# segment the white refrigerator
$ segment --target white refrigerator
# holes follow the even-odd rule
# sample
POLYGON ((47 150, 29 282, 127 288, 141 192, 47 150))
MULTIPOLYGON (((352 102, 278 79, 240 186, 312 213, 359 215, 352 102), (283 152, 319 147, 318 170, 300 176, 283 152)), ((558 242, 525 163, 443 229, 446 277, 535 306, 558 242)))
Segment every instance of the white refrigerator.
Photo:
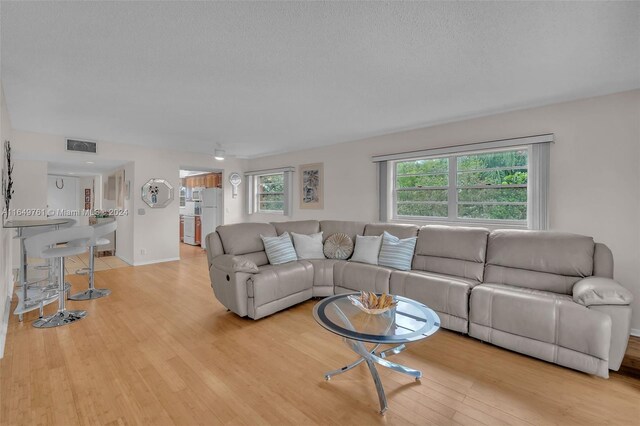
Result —
POLYGON ((210 233, 215 231, 216 227, 223 224, 223 190, 216 188, 203 189, 200 193, 201 219, 201 244, 202 248, 206 248, 206 236, 210 233))

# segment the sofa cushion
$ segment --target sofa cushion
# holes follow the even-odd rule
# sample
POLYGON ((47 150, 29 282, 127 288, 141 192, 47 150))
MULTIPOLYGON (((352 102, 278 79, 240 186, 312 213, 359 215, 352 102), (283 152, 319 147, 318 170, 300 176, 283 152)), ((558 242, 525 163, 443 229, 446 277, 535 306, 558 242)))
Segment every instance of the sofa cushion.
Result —
POLYGON ((421 302, 437 312, 452 315, 467 320, 469 311, 468 307, 469 295, 473 287, 480 284, 476 281, 447 275, 418 271, 392 271, 390 279, 390 294, 398 294, 421 302))
POLYGON ((389 281, 391 269, 373 265, 353 262, 342 262, 334 264, 334 286, 355 291, 360 291, 362 290, 379 293, 389 293, 389 281))
POLYGON ((253 304, 256 307, 275 301, 311 288, 313 284, 313 267, 308 261, 301 261, 278 265, 266 265, 259 268, 259 273, 252 275, 247 282, 247 290, 248 296, 254 299, 253 304))
POLYGON ((268 236, 276 236, 276 230, 273 225, 266 223, 239 223, 235 224, 218 226, 216 229, 220 237, 224 250, 225 254, 230 254, 239 255, 257 252, 264 251, 264 245, 259 235, 268 236))
POLYGON ((307 220, 303 221, 294 221, 276 222, 272 222, 272 224, 275 228, 278 235, 279 235, 285 232, 303 234, 308 235, 318 233, 320 230, 320 225, 319 221, 315 220, 307 220))
POLYGON ((491 232, 489 236, 487 254, 487 264, 561 275, 583 277, 593 275, 594 240, 590 237, 566 233, 543 231, 505 230, 497 230, 491 232))
POLYGON ((385 231, 394 236, 401 239, 404 239, 417 236, 419 228, 415 225, 403 224, 373 223, 375 224, 367 224, 364 231, 363 235, 368 236, 377 236, 382 235, 385 231))
POLYGON ((389 267, 400 270, 410 270, 416 243, 416 237, 411 237, 403 239, 396 237, 385 231, 383 234, 383 240, 379 256, 378 263, 379 265, 389 267))
POLYGON ((484 264, 486 257, 486 249, 489 230, 482 228, 458 227, 428 225, 420 228, 412 269, 421 270, 470 279, 482 282, 484 271, 484 264))
POLYGON ((509 334, 552 344, 596 357, 608 361, 611 333, 611 319, 608 315, 587 308, 574 302, 570 296, 530 289, 497 284, 481 284, 472 289, 470 301, 470 322, 476 324, 505 332, 509 334))
POLYGON ((561 294, 571 294, 573 286, 577 281, 581 279, 580 277, 560 275, 549 273, 491 265, 486 265, 484 272, 484 281, 489 283, 502 284, 545 291, 549 291, 561 294))
POLYGON ((333 287, 334 283, 334 266, 339 263, 347 263, 343 260, 331 259, 310 259, 305 261, 308 262, 313 266, 313 287, 333 287))
POLYGON ((363 235, 366 223, 362 222, 344 221, 329 220, 320 221, 320 229, 323 233, 323 237, 325 240, 330 236, 336 233, 343 233, 349 236, 354 242, 356 235, 363 235))
POLYGON ((429 225, 421 227, 419 232, 416 247, 416 255, 449 258, 481 263, 485 263, 486 255, 487 240, 489 233, 489 229, 470 227, 458 227, 435 225, 429 225))
POLYGON ((269 237, 261 236, 264 244, 266 253, 270 264, 275 265, 296 261, 297 259, 297 255, 292 243, 291 238, 287 232, 277 237, 269 237))

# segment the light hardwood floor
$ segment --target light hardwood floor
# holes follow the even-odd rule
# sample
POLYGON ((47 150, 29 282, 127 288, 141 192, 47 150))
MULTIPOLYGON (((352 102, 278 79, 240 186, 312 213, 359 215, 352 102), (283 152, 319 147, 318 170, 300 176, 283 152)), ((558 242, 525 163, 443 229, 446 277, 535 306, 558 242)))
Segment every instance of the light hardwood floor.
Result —
MULTIPOLYGON (((94 271, 100 271, 130 266, 128 264, 116 256, 103 256, 94 258, 94 271)), ((89 267, 89 256, 88 252, 83 254, 69 257, 65 263, 65 269, 67 274, 70 275, 74 274, 80 269, 89 267)))
MULTIPOLYGON (((322 373, 352 361, 355 355, 336 337, 315 324, 311 314, 313 300, 259 321, 242 319, 224 309, 212 296, 204 255, 196 253, 180 261, 139 267, 127 267, 97 272, 95 286, 112 288, 113 294, 107 298, 86 302, 70 302, 71 307, 88 309, 89 317, 69 326, 47 330, 31 328, 32 314, 23 324, 11 316, 5 356, 0 362, 0 424, 102 424, 109 425, 280 424, 439 424, 637 424, 640 414, 640 380, 614 373, 607 381, 520 355, 444 330, 424 341, 410 345, 408 351, 396 356, 400 362, 421 369, 425 375, 421 383, 396 373, 380 368, 390 407, 385 417, 377 415, 378 403, 372 380, 364 365, 325 383, 322 373)), ((76 289, 85 284, 81 277, 70 277, 76 289)))

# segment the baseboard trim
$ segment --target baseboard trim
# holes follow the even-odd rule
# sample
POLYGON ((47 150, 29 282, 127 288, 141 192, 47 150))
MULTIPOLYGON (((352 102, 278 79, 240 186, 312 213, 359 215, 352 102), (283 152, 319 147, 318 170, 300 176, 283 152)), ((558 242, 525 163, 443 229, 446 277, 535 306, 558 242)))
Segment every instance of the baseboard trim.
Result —
POLYGON ((131 266, 133 265, 133 262, 128 259, 125 259, 125 258, 121 256, 116 253, 115 257, 119 258, 121 260, 131 266))
POLYGON ((179 261, 181 259, 178 257, 173 257, 175 258, 170 258, 155 260, 139 262, 135 262, 132 266, 141 266, 153 264, 160 263, 175 261, 179 261))
POLYGON ((1 324, 0 325, 0 359, 2 359, 4 355, 4 351, 8 329, 10 310, 11 297, 6 297, 5 305, 5 309, 1 324))
POLYGON ((632 328, 630 332, 631 335, 633 336, 640 337, 640 329, 634 329, 632 328))

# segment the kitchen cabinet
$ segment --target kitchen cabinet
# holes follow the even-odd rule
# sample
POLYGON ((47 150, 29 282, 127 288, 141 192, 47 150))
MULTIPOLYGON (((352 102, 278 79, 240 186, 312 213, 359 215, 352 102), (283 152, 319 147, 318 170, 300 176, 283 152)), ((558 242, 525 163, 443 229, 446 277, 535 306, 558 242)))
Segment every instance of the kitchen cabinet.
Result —
POLYGON ((200 216, 196 216, 195 219, 195 244, 197 245, 201 245, 201 229, 202 229, 200 216))
POLYGON ((196 187, 213 188, 222 188, 222 173, 209 173, 207 174, 192 176, 183 179, 183 184, 188 190, 196 187))
POLYGON ((182 215, 180 215, 180 242, 184 242, 184 216, 182 215))
POLYGON ((215 175, 213 174, 207 174, 205 177, 205 187, 208 188, 214 188, 215 186, 215 175))

